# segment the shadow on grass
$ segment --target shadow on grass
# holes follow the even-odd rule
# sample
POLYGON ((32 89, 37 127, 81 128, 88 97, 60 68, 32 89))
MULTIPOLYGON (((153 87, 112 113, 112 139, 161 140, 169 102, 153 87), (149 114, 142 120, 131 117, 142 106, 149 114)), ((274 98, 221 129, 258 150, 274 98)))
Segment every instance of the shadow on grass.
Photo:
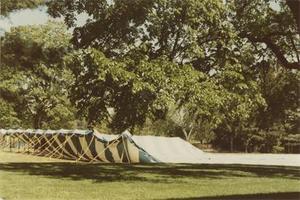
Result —
POLYGON ((299 200, 300 198, 300 192, 279 192, 277 193, 269 193, 257 194, 253 194, 233 195, 224 196, 206 197, 201 197, 183 198, 171 198, 166 200, 299 200))
POLYGON ((45 176, 55 178, 63 178, 75 180, 89 179, 98 182, 125 181, 171 182, 175 180, 184 182, 184 178, 191 178, 195 179, 200 178, 217 179, 224 178, 222 179, 237 177, 264 177, 277 178, 300 179, 300 167, 265 166, 245 165, 227 165, 205 164, 156 164, 140 165, 118 164, 98 164, 76 163, 64 163, 60 162, 56 163, 0 163, 0 170, 4 171, 21 173, 25 174, 45 176))

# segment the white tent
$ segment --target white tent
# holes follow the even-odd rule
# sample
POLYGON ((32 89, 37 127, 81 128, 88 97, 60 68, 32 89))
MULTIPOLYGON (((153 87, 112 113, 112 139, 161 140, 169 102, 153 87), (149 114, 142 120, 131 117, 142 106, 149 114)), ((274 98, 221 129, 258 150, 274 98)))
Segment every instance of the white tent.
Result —
MULTIPOLYGON (((203 160, 204 152, 194 146, 188 142, 178 137, 173 137, 151 136, 147 135, 143 136, 138 136, 134 135, 132 136, 127 130, 121 134, 126 134, 137 146, 159 161, 166 163, 199 163, 203 160)), ((115 139, 118 135, 98 134, 100 138, 107 140, 111 140, 115 139)))

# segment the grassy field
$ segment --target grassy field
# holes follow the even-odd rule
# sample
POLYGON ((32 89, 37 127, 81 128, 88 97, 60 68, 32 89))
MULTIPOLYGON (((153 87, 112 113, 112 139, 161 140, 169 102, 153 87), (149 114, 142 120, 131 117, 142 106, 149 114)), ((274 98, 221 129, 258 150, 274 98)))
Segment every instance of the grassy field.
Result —
POLYGON ((152 165, 98 164, 90 164, 69 162, 60 160, 37 157, 13 153, 8 153, 0 152, 0 198, 7 200, 19 199, 20 200, 44 200, 61 199, 65 200, 116 199, 175 199, 179 200, 196 199, 287 199, 300 199, 300 168, 294 167, 227 165, 172 165, 168 164, 152 165))

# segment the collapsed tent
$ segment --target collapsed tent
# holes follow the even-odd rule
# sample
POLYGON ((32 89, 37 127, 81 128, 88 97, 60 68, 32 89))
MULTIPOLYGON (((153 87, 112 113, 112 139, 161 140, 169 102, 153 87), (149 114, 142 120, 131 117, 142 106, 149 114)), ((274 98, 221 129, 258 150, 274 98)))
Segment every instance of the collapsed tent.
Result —
POLYGON ((7 151, 21 152, 36 155, 64 159, 68 159, 77 161, 92 162, 123 163, 155 163, 159 162, 176 163, 198 163, 201 159, 202 151, 185 141, 177 137, 172 138, 152 136, 133 136, 127 131, 119 135, 112 135, 102 134, 89 130, 30 130, 32 129, 24 130, 19 129, 15 130, 10 129, 8 130, 0 129, 0 148, 7 151))
POLYGON ((166 163, 202 163, 205 153, 188 142, 178 137, 169 137, 147 136, 132 136, 133 141, 139 146, 141 147, 148 153, 155 158, 166 163))

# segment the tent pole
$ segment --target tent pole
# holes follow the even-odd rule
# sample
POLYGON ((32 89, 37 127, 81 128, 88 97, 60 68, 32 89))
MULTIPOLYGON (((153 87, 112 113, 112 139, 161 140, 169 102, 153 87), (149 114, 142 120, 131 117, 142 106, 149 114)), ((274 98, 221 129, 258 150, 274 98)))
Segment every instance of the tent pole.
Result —
POLYGON ((9 150, 11 153, 11 136, 9 136, 9 150))
MULTIPOLYGON (((57 152, 60 150, 62 150, 63 153, 63 148, 68 141, 73 137, 75 133, 73 133, 69 138, 65 137, 66 139, 63 144, 59 144, 58 142, 58 146, 56 149, 55 148, 53 153, 50 157, 50 158, 57 152)), ((64 155, 62 154, 62 152, 60 156, 64 155)))
POLYGON ((17 151, 19 154, 20 150, 20 139, 18 138, 17 137, 18 141, 18 149, 17 151))
POLYGON ((52 144, 54 140, 54 137, 52 137, 52 138, 48 140, 47 137, 44 136, 45 141, 46 141, 40 148, 44 147, 46 148, 37 154, 35 155, 39 156, 43 153, 45 152, 43 151, 48 151, 48 153, 51 153, 49 148, 52 144))
MULTIPOLYGON (((97 156, 98 156, 104 153, 106 150, 107 149, 112 145, 116 143, 118 141, 119 137, 117 138, 110 144, 103 149, 104 150, 100 152, 97 156)), ((89 163, 93 162, 96 158, 96 157, 90 161, 89 162, 89 163)))
POLYGON ((127 143, 125 144, 123 136, 122 135, 123 148, 124 146, 125 153, 127 157, 128 163, 131 164, 131 160, 129 156, 128 148, 127 147, 127 143))
MULTIPOLYGON (((93 135, 90 142, 87 147, 83 153, 83 154, 80 155, 80 156, 76 161, 78 160, 79 161, 86 153, 89 149, 90 145, 91 145, 94 138, 95 138, 94 133, 93 135)), ((93 160, 93 159, 92 158, 92 160, 93 160)))

